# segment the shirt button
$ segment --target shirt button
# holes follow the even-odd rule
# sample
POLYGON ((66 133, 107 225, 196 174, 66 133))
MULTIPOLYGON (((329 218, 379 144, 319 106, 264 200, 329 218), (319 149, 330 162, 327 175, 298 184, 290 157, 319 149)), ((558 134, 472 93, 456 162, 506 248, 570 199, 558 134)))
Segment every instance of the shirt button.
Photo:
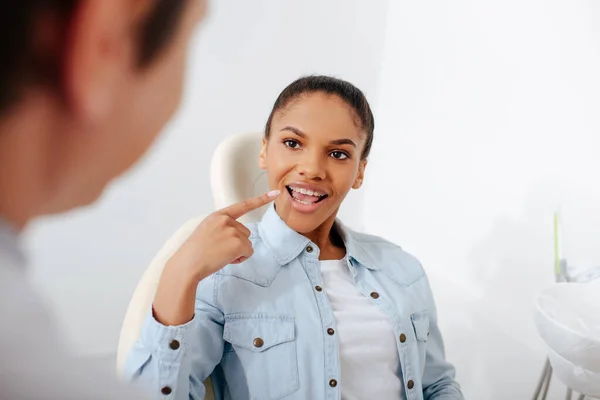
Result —
POLYGON ((379 294, 377 292, 373 292, 369 295, 374 299, 378 299, 379 298, 379 294))
POLYGON ((322 287, 320 286, 316 286, 315 289, 316 291, 321 292, 322 291, 322 287))
POLYGON ((401 334, 399 338, 401 343, 405 343, 406 341, 406 336, 405 334, 401 334))
POLYGON ((169 346, 172 350, 176 350, 180 348, 180 342, 176 340, 172 340, 169 344, 169 346))
POLYGON ((161 393, 164 395, 170 395, 172 393, 172 389, 168 386, 166 386, 161 389, 161 393))
POLYGON ((334 388, 335 387, 337 386, 337 381, 335 379, 331 379, 329 382, 330 387, 334 388))
POLYGON ((309 253, 312 253, 314 249, 313 248, 313 247, 309 245, 309 246, 306 247, 306 251, 309 253))
POLYGON ((408 390, 409 389, 413 389, 414 385, 414 381, 413 380, 409 380, 407 383, 408 390))
POLYGON ((253 345, 257 348, 261 348, 264 344, 264 342, 262 338, 256 338, 255 340, 254 338, 253 345))
POLYGON ((335 331, 333 330, 335 329, 329 328, 328 327, 327 332, 329 335, 334 335, 335 331))

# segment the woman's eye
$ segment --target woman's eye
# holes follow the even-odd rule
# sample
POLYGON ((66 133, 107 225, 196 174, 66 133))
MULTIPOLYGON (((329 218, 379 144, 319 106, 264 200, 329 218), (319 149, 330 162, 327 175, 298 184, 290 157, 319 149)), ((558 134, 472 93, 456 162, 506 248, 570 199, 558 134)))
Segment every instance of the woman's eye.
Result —
POLYGON ((290 139, 286 140, 285 139, 284 144, 288 147, 294 149, 299 148, 300 144, 296 141, 294 140, 288 140, 290 139))
POLYGON ((347 157, 349 156, 345 153, 340 151, 333 151, 331 154, 331 155, 333 158, 341 160, 349 158, 347 157))

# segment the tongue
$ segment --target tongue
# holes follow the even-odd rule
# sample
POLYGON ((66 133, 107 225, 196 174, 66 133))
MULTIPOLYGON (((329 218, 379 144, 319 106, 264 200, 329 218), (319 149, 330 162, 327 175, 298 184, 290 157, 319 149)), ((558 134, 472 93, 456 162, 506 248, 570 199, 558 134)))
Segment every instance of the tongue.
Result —
POLYGON ((319 199, 319 197, 315 196, 306 195, 298 192, 296 191, 292 191, 292 196, 297 199, 300 200, 310 202, 317 202, 319 199))

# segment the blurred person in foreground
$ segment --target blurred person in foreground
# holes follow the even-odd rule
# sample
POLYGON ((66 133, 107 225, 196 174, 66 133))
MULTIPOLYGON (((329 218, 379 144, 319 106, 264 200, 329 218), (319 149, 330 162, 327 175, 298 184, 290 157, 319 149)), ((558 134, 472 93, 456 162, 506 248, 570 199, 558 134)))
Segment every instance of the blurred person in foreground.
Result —
MULTIPOLYGON (((113 370, 100 371, 70 357, 63 346, 50 312, 26 280, 26 256, 22 253, 19 235, 38 216, 61 213, 94 202, 113 179, 129 169, 145 152, 179 105, 189 42, 196 27, 205 15, 206 0, 7 0, 0 3, 0 185, 0 399, 125 399, 138 398, 116 382, 116 374, 113 370)), ((265 196, 243 206, 250 208, 271 200, 265 196)))

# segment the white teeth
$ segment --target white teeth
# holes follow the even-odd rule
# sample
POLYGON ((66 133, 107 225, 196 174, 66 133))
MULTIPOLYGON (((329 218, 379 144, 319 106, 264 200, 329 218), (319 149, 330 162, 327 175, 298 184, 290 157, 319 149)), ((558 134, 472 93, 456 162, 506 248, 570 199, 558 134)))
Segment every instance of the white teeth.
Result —
POLYGON ((296 198, 294 198, 295 201, 300 203, 302 204, 309 205, 314 204, 316 203, 312 202, 300 200, 296 198))
POLYGON ((302 188, 298 188, 290 186, 290 188, 294 191, 305 195, 317 197, 320 197, 324 195, 318 192, 307 189, 302 188))
POLYGON ((319 201, 321 197, 325 195, 318 192, 303 188, 299 188, 291 186, 287 186, 291 191, 295 193, 299 193, 309 197, 307 198, 315 198, 315 201, 306 200, 302 200, 297 197, 293 195, 292 198, 295 202, 306 205, 314 205, 319 201))

